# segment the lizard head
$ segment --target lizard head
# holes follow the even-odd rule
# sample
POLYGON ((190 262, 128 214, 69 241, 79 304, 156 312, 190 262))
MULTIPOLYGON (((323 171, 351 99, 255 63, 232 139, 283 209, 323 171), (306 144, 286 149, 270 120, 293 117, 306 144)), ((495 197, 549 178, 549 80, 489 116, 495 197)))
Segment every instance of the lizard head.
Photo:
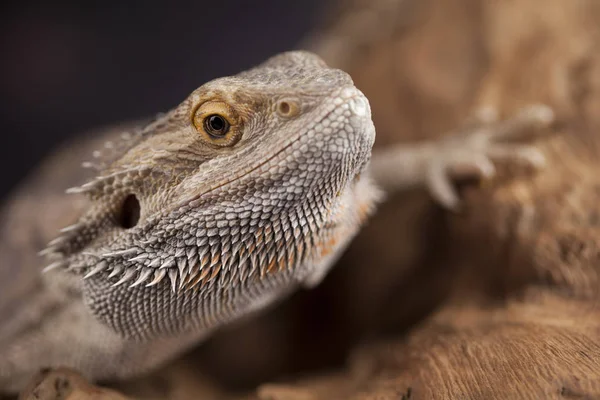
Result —
POLYGON ((209 327, 209 320, 226 320, 254 296, 258 286, 264 289, 288 281, 297 282, 308 266, 318 262, 328 242, 333 242, 340 216, 347 204, 349 192, 354 190, 369 159, 375 136, 368 102, 346 73, 329 67, 317 56, 304 52, 289 52, 272 58, 255 68, 237 75, 213 80, 194 91, 178 106, 137 131, 124 134, 120 142, 110 143, 114 156, 103 158, 98 177, 71 192, 82 193, 90 199, 89 206, 76 224, 65 229, 45 252, 69 273, 80 274, 85 302, 98 318, 124 336, 145 338, 176 333, 195 327, 209 327))

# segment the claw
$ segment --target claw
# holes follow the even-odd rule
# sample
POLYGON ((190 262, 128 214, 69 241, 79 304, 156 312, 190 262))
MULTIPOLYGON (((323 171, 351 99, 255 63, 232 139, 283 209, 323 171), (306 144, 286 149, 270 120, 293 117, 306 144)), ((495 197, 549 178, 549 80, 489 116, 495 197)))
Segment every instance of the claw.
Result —
POLYGON ((446 208, 453 210, 457 210, 459 203, 459 199, 450 181, 446 172, 446 169, 442 163, 438 163, 430 168, 427 178, 427 185, 433 198, 446 208))
POLYGON ((527 162, 535 168, 540 169, 546 166, 546 158, 542 152, 538 149, 531 147, 524 147, 517 151, 518 156, 523 160, 527 162))
POLYGON ((470 177, 476 176, 489 179, 496 175, 496 168, 494 164, 488 156, 479 154, 471 156, 470 159, 458 160, 450 165, 449 164, 446 179, 470 177))
POLYGON ((475 158, 472 166, 476 169, 478 174, 487 179, 492 178, 496 173, 496 168, 493 163, 489 158, 485 156, 480 156, 482 157, 475 158))

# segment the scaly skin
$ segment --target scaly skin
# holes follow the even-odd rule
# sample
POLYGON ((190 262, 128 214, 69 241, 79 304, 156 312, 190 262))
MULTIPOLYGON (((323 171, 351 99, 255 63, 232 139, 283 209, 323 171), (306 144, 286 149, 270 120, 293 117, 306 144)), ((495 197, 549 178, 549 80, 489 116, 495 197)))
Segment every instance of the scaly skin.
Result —
MULTIPOLYGON (((235 76, 213 80, 193 92, 181 105, 141 128, 118 135, 85 166, 98 170, 97 175, 81 186, 70 189, 68 199, 53 197, 57 187, 48 175, 30 184, 34 193, 48 199, 48 210, 41 208, 37 226, 49 230, 54 213, 76 219, 42 253, 51 261, 46 274, 40 279, 41 267, 27 265, 16 289, 8 288, 0 299, 0 316, 5 323, 0 327, 0 391, 15 391, 42 367, 65 366, 75 368, 94 380, 122 379, 151 369, 184 351, 223 324, 263 308, 300 286, 311 287, 319 283, 382 197, 373 179, 388 191, 426 182, 437 199, 450 208, 458 204, 448 178, 457 175, 491 176, 494 170, 489 157, 516 158, 538 165, 543 158, 534 148, 516 146, 517 152, 495 144, 493 138, 551 122, 551 113, 543 107, 529 109, 512 121, 440 142, 390 149, 370 159, 375 133, 367 100, 343 71, 328 68, 317 56, 304 52, 289 52, 274 57, 258 67, 235 76), (214 114, 226 118, 229 129, 223 129, 223 118, 210 125, 214 114)), ((4 237, 12 233, 23 198, 5 208, 1 232, 4 237)), ((20 246, 7 240, 2 249, 5 262, 20 246)), ((28 228, 21 251, 27 251, 37 230, 28 228)), ((1 276, 10 277, 21 270, 12 265, 0 268, 1 276)), ((60 183, 73 182, 73 173, 60 183)))

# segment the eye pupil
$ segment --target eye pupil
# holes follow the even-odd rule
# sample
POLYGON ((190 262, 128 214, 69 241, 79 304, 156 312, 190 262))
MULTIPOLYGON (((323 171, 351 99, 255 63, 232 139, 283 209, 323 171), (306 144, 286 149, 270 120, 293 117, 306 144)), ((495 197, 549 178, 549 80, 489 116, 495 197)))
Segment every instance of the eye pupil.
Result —
POLYGON ((205 120, 205 128, 208 133, 214 136, 223 136, 228 132, 229 128, 229 124, 227 120, 223 117, 216 114, 208 116, 205 120))
POLYGON ((211 116, 209 122, 212 129, 216 131, 220 131, 224 129, 225 125, 224 121, 221 117, 217 116, 211 116))

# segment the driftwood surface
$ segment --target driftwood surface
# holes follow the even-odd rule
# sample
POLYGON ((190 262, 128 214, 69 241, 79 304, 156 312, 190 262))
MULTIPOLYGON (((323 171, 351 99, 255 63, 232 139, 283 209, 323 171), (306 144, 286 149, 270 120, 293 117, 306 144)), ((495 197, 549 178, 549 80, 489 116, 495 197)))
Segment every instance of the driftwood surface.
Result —
POLYGON ((600 399, 600 145, 600 3, 596 0, 407 0, 349 1, 322 32, 314 36, 312 44, 329 62, 348 71, 371 101, 380 146, 436 136, 460 126, 479 106, 494 106, 504 117, 531 103, 549 103, 559 116, 558 135, 540 144, 548 156, 548 167, 537 174, 507 166, 495 181, 463 187, 464 211, 454 216, 434 206, 424 192, 395 195, 371 221, 321 287, 301 293, 263 315, 228 328, 193 353, 145 379, 119 386, 120 391, 136 398, 196 399, 200 398, 297 400, 336 399, 600 399))

